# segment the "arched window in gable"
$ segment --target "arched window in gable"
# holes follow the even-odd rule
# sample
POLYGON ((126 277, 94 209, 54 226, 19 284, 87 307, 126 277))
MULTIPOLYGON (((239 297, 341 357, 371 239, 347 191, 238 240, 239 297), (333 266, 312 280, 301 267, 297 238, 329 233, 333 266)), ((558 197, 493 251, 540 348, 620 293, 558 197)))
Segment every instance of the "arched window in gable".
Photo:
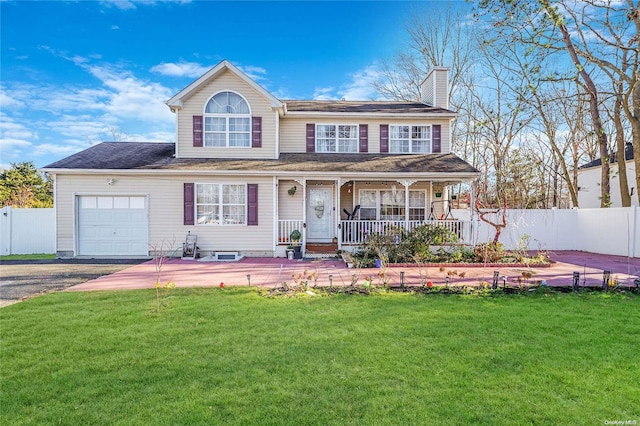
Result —
POLYGON ((204 146, 213 147, 251 147, 251 114, 249 105, 243 97, 236 93, 228 91, 224 91, 216 94, 207 102, 204 113, 204 146))

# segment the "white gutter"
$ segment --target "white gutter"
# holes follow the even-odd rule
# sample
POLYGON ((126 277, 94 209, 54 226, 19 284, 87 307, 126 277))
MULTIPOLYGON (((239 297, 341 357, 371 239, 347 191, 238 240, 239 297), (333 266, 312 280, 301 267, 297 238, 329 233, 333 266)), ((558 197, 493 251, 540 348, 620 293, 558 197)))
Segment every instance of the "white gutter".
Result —
POLYGON ((380 118, 400 119, 411 118, 438 118, 442 119, 459 117, 461 115, 457 112, 435 113, 403 113, 400 118, 397 113, 369 113, 347 112, 322 112, 300 111, 288 111, 285 116, 292 117, 311 117, 334 118, 343 118, 347 117, 360 118, 371 118, 375 119, 380 118))
POLYGON ((381 179, 391 179, 395 180, 400 176, 407 178, 413 177, 421 179, 432 178, 439 180, 447 180, 470 179, 476 178, 480 173, 454 173, 448 172, 414 173, 390 172, 356 172, 334 171, 300 171, 256 170, 234 170, 216 169, 200 170, 178 169, 173 170, 159 169, 126 170, 118 169, 41 169, 45 171, 54 172, 58 174, 81 175, 87 174, 92 175, 102 175, 106 174, 122 176, 133 175, 213 175, 217 174, 232 175, 259 176, 270 177, 274 176, 281 177, 298 177, 301 175, 312 177, 325 177, 329 178, 342 177, 352 179, 360 179, 365 175, 369 180, 373 177, 378 177, 381 179))

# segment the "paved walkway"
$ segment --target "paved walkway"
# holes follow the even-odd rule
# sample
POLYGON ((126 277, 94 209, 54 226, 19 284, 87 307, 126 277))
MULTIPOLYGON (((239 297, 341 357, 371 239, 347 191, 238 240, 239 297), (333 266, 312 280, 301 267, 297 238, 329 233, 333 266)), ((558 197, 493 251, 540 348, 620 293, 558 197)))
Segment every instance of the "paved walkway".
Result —
MULTIPOLYGON (((560 251, 549 254, 554 263, 549 267, 515 267, 507 265, 499 267, 453 267, 441 268, 393 267, 387 268, 387 281, 393 285, 399 285, 402 271, 407 285, 421 285, 421 276, 435 285, 444 285, 448 275, 451 285, 477 285, 483 281, 491 282, 495 270, 499 271, 500 282, 504 276, 509 284, 528 283, 545 280, 550 286, 571 285, 573 272, 580 272, 580 285, 602 285, 604 269, 610 271, 611 277, 623 285, 634 286, 634 279, 640 278, 640 259, 572 251, 560 251)), ((226 286, 278 286, 284 281, 293 286, 300 275, 317 274, 317 283, 312 275, 308 285, 350 285, 354 278, 359 285, 371 277, 376 284, 380 283, 382 269, 348 269, 343 261, 334 260, 308 261, 289 260, 281 258, 245 258, 238 262, 205 262, 175 259, 167 260, 162 267, 160 282, 172 281, 178 287, 204 287, 219 286, 221 282, 226 286)), ((153 288, 157 278, 155 264, 152 260, 115 273, 71 287, 69 291, 111 290, 153 288)))

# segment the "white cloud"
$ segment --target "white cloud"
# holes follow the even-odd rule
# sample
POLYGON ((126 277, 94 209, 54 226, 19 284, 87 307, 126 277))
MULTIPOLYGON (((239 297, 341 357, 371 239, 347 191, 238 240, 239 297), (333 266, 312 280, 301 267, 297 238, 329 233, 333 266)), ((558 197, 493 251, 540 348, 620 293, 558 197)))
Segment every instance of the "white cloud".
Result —
POLYGON ((24 106, 24 102, 23 102, 8 95, 4 87, 0 86, 0 106, 4 111, 8 108, 20 108, 24 106))
POLYGON ((317 100, 330 100, 337 99, 337 95, 333 93, 335 89, 332 87, 325 87, 323 88, 315 88, 312 97, 312 99, 317 100))
POLYGON ((159 74, 176 77, 187 77, 198 78, 209 70, 209 68, 200 64, 192 62, 181 62, 175 63, 163 63, 153 66, 150 70, 159 74))
POLYGON ((0 152, 2 152, 2 161, 18 159, 26 151, 31 150, 32 141, 38 139, 38 135, 27 127, 5 114, 0 112, 0 152))
POLYGON ((110 7, 114 7, 123 10, 131 10, 136 9, 138 5, 146 5, 153 6, 159 4, 171 3, 186 4, 191 2, 191 0, 101 0, 100 3, 105 6, 110 7))
POLYGON ((112 30, 120 30, 120 27, 117 25, 113 25, 109 28, 112 30))
POLYGON ((83 147, 74 144, 68 145, 63 145, 48 143, 43 143, 45 144, 40 144, 33 147, 33 155, 38 157, 46 155, 65 156, 71 155, 83 149, 88 147, 88 145, 83 147))
POLYGON ((331 87, 315 87, 312 99, 316 100, 335 100, 339 99, 354 100, 365 100, 378 99, 379 95, 372 84, 380 78, 380 72, 375 64, 372 64, 349 75, 350 81, 346 83, 341 84, 339 88, 331 87))
POLYGON ((247 66, 239 66, 237 67, 255 81, 264 80, 266 79, 267 72, 265 68, 254 66, 249 65, 247 66))
POLYGON ((367 100, 379 98, 379 95, 372 84, 380 78, 380 72, 375 64, 368 66, 350 75, 352 81, 342 86, 338 92, 340 98, 344 98, 348 100, 367 100))

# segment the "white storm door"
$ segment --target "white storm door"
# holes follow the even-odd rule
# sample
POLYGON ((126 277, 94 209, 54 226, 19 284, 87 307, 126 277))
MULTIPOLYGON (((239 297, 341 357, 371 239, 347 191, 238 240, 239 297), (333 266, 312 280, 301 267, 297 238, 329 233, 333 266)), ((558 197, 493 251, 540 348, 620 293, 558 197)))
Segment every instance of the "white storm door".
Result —
POLYGON ((331 188, 313 187, 308 190, 306 219, 307 221, 307 241, 318 242, 331 242, 333 236, 332 232, 333 200, 331 188))

